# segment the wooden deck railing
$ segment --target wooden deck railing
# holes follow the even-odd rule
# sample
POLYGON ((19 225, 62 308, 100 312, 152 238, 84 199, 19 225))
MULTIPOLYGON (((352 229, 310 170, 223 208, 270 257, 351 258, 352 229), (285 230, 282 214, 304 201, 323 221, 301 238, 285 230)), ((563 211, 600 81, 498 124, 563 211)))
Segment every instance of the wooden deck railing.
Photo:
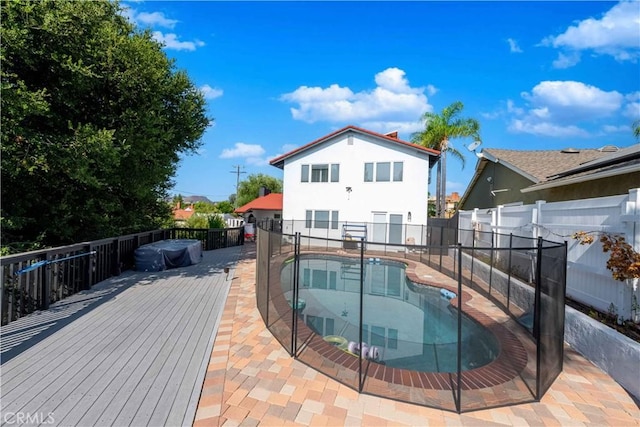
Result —
POLYGON ((244 229, 240 227, 223 229, 191 229, 179 228, 155 230, 100 240, 0 257, 0 263, 3 291, 1 304, 2 326, 39 309, 46 309, 53 303, 83 290, 90 289, 92 285, 134 268, 134 254, 136 249, 145 244, 167 239, 192 239, 201 240, 204 251, 240 245, 244 244, 244 229))

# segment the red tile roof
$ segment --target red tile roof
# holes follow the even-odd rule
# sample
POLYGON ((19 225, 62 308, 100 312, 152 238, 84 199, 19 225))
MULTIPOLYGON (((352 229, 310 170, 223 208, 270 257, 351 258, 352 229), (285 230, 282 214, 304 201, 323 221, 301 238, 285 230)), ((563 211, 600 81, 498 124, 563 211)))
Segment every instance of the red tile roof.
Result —
POLYGON ((185 209, 174 209, 173 214, 175 220, 186 220, 190 218, 195 212, 192 208, 189 208, 185 209))
POLYGON ((271 193, 265 196, 260 197, 234 210, 237 213, 245 213, 249 211, 256 210, 282 210, 283 206, 283 195, 280 193, 271 193))
POLYGON ((392 143, 410 147, 430 154, 435 156, 439 156, 440 152, 436 150, 424 147, 420 145, 409 142, 403 141, 397 138, 397 133, 394 138, 393 133, 385 135, 354 126, 350 125, 336 131, 320 138, 271 160, 270 164, 277 167, 282 168, 286 159, 296 154, 306 150, 327 140, 342 133, 349 131, 353 131, 373 136, 392 142, 392 143))

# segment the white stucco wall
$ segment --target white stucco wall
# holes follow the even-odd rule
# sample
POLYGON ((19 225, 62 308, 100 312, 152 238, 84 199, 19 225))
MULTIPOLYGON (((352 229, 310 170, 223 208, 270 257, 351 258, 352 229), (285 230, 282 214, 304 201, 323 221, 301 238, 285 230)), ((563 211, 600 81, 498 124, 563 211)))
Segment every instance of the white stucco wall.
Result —
POLYGON ((428 153, 400 145, 371 136, 352 131, 336 136, 285 161, 283 179, 283 219, 304 221, 307 210, 339 211, 339 222, 373 222, 373 212, 385 212, 388 223, 389 214, 402 215, 402 223, 426 224, 429 169, 428 153), (368 182, 364 182, 364 164, 370 162, 403 162, 403 178, 401 182, 368 182), (340 182, 301 182, 301 168, 302 164, 340 164, 340 182), (349 136, 352 136, 353 145, 348 145, 349 136), (408 220, 408 212, 411 212, 411 221, 408 220), (351 192, 346 191, 346 187, 351 187, 351 192))

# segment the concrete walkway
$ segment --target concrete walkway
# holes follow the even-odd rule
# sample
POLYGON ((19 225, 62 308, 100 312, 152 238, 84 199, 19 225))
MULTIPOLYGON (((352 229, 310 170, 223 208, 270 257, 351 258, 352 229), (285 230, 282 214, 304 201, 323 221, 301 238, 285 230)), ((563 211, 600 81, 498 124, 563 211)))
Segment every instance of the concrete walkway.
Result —
POLYGON ((195 419, 194 426, 308 426, 487 426, 491 425, 524 426, 558 425, 567 426, 640 426, 640 410, 623 388, 602 371, 570 349, 565 350, 564 370, 540 402, 461 414, 432 409, 358 393, 291 358, 266 328, 256 307, 255 290, 255 245, 248 244, 244 246, 245 256, 238 264, 224 310, 205 378, 195 419))

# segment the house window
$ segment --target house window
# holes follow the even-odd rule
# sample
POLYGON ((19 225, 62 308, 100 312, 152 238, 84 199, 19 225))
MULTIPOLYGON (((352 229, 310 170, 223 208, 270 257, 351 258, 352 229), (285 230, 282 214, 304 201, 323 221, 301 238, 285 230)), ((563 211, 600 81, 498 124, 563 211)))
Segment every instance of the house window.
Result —
POLYGON ((329 271, 329 289, 336 290, 337 282, 337 272, 335 271, 329 271))
POLYGON ((364 182, 374 182, 374 165, 375 167, 375 181, 378 182, 391 182, 389 181, 399 182, 403 181, 403 162, 376 162, 378 163, 369 162, 364 164, 364 182))
POLYGON ((312 228, 313 211, 309 210, 306 211, 306 216, 305 227, 308 228, 312 228))
POLYGON ((329 174, 329 165, 325 164, 318 165, 312 165, 311 172, 311 182, 328 182, 329 174))
POLYGON ((306 210, 305 226, 306 228, 327 229, 331 228, 337 230, 339 226, 339 211, 317 210, 316 211, 310 210, 306 210))
POLYGON ((312 280, 311 287, 314 288, 323 289, 327 289, 327 271, 325 270, 319 270, 313 269, 312 272, 312 280))
POLYGON ((339 172, 340 168, 338 167, 341 165, 337 164, 331 164, 331 182, 339 182, 339 172))
POLYGON ((383 327, 375 326, 371 326, 371 345, 381 347, 385 347, 385 328, 383 327))
POLYGON ((321 229, 328 229, 329 227, 329 211, 322 211, 318 210, 314 212, 315 216, 315 221, 314 228, 321 229))
POLYGON ((376 181, 379 182, 386 182, 390 181, 390 163, 388 162, 381 162, 376 164, 376 181))
POLYGON ((373 169, 374 163, 365 163, 364 172, 364 181, 367 182, 373 182, 373 169))
POLYGON ((393 165, 393 181, 395 182, 399 182, 403 181, 403 162, 394 162, 393 165))
POLYGON ((387 344, 389 349, 397 349, 398 339, 398 330, 396 329, 389 328, 388 331, 388 344, 387 344))
POLYGON ((306 317, 306 322, 309 327, 316 333, 320 335, 324 335, 323 328, 324 319, 323 317, 308 315, 306 317))
POLYGON ((301 166, 301 182, 309 182, 309 165, 304 164, 302 165, 301 166))
POLYGON ((334 319, 332 318, 326 318, 325 321, 325 329, 324 334, 325 336, 330 335, 334 335, 335 325, 334 319))

